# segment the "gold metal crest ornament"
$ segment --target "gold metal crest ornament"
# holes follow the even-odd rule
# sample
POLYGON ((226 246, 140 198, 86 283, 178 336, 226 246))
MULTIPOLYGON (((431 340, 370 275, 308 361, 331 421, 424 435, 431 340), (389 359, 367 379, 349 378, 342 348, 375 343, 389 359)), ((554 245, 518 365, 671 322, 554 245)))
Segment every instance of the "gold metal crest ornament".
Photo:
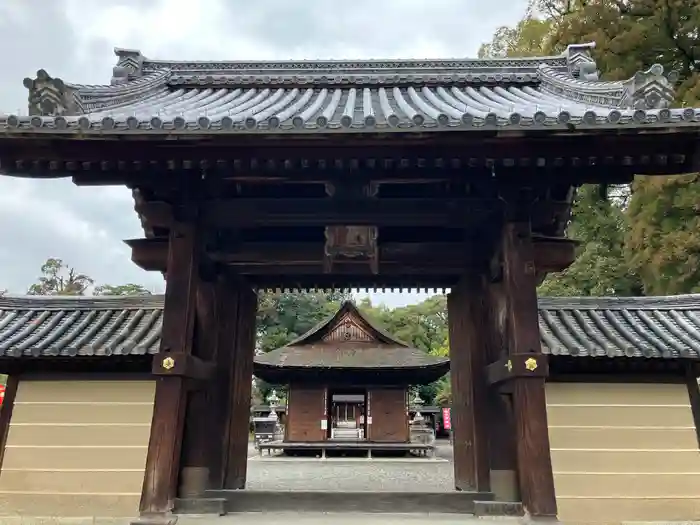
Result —
POLYGON ((525 362, 525 366, 528 371, 534 371, 538 366, 537 360, 531 357, 532 358, 528 358, 525 362))
POLYGON ((175 360, 171 357, 167 357, 163 359, 162 364, 162 368, 166 370, 171 370, 175 365, 175 360))
POLYGON ((507 369, 509 373, 512 372, 513 367, 512 362, 511 360, 508 360, 505 366, 506 366, 507 369))

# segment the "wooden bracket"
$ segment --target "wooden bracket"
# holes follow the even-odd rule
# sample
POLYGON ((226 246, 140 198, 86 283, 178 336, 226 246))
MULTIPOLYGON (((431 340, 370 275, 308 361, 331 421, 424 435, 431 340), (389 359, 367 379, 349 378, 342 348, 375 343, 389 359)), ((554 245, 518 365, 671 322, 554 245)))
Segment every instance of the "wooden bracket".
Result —
POLYGON ((160 352, 154 356, 152 366, 152 374, 159 376, 176 376, 196 380, 206 380, 212 377, 216 366, 213 363, 205 361, 193 355, 179 352, 160 352))
POLYGON ((538 378, 547 377, 549 372, 547 356, 541 354, 525 353, 520 354, 512 354, 502 358, 497 361, 486 366, 486 373, 489 384, 494 385, 509 381, 518 378, 538 378))

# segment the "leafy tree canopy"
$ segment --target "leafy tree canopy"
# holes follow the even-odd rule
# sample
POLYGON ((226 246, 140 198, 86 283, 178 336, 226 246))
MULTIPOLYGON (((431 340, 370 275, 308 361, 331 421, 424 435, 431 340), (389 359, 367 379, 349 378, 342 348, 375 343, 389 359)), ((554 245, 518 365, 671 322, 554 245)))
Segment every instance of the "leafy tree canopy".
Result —
POLYGON ((41 275, 36 283, 31 285, 27 293, 30 295, 84 295, 86 290, 94 283, 93 279, 86 275, 78 272, 73 268, 66 265, 61 259, 49 258, 41 267, 41 275))
POLYGON ((110 285, 106 284, 95 287, 94 291, 94 295, 103 296, 142 296, 151 295, 151 292, 141 285, 131 283, 121 285, 110 285))
MULTIPOLYGON (((676 177, 637 177, 623 198, 609 195, 606 188, 583 186, 578 193, 568 234, 581 242, 577 261, 563 273, 549 276, 540 288, 540 293, 547 295, 623 295, 691 293, 699 290, 697 267, 698 236, 696 175, 676 177)), ((561 53, 570 43, 595 42, 594 56, 603 80, 627 79, 656 63, 662 64, 666 73, 676 71, 679 76, 675 105, 680 106, 700 106, 700 4, 700 0, 531 0, 527 13, 516 26, 499 28, 490 43, 482 45, 480 56, 529 56, 561 53)))

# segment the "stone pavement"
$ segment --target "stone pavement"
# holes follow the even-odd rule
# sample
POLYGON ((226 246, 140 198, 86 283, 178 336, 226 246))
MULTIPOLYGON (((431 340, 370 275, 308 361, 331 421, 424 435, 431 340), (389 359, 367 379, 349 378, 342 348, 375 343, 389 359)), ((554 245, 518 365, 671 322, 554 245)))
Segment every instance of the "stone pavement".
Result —
POLYGON ((375 458, 370 460, 363 458, 336 458, 328 459, 251 456, 248 465, 247 490, 286 491, 290 490, 311 491, 345 491, 356 492, 360 491, 405 492, 450 492, 454 490, 452 462, 447 459, 452 455, 448 444, 440 444, 436 458, 375 458))
POLYGON ((469 525, 495 523, 512 524, 523 523, 519 518, 505 518, 487 519, 473 518, 452 514, 378 514, 356 513, 310 513, 241 513, 219 517, 182 517, 178 519, 177 525, 330 525, 428 525, 469 525))

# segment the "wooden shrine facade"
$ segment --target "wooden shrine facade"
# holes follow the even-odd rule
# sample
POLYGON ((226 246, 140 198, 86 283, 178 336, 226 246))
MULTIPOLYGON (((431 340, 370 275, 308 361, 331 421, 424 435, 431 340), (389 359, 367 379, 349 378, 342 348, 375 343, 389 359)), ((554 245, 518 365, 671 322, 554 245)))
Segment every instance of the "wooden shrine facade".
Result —
MULTIPOLYGON (((522 59, 262 62, 194 62, 150 60, 137 51, 120 49, 110 85, 98 86, 67 83, 42 71, 24 82, 29 91, 30 115, 0 115, 0 169, 4 175, 39 178, 70 177, 78 185, 124 185, 131 188, 145 237, 128 241, 136 265, 165 273, 167 281, 159 351, 153 356, 152 371, 157 380, 141 507, 143 514, 164 515, 171 511, 177 494, 195 487, 238 489, 245 486, 247 434, 255 336, 256 291, 274 289, 343 288, 448 288, 456 488, 488 493, 491 484, 488 444, 498 437, 513 450, 512 459, 523 504, 534 517, 557 515, 548 432, 545 385, 548 369, 538 330, 536 286, 547 272, 564 270, 575 258, 575 243, 564 236, 577 184, 628 182, 634 176, 700 171, 700 110, 671 107, 674 78, 657 65, 625 82, 599 81, 589 45, 573 45, 560 56, 522 59), (512 429, 500 427, 511 415, 512 429), (211 436, 224 436, 212 447, 211 436)), ((123 353, 131 344, 128 337, 106 352, 123 353)))
POLYGON ((377 326, 350 302, 345 302, 336 313, 284 347, 256 356, 254 363, 254 375, 270 384, 286 386, 287 390, 286 420, 284 438, 285 443, 355 442, 409 444, 409 387, 425 384, 438 380, 449 371, 449 360, 408 346, 377 326))

